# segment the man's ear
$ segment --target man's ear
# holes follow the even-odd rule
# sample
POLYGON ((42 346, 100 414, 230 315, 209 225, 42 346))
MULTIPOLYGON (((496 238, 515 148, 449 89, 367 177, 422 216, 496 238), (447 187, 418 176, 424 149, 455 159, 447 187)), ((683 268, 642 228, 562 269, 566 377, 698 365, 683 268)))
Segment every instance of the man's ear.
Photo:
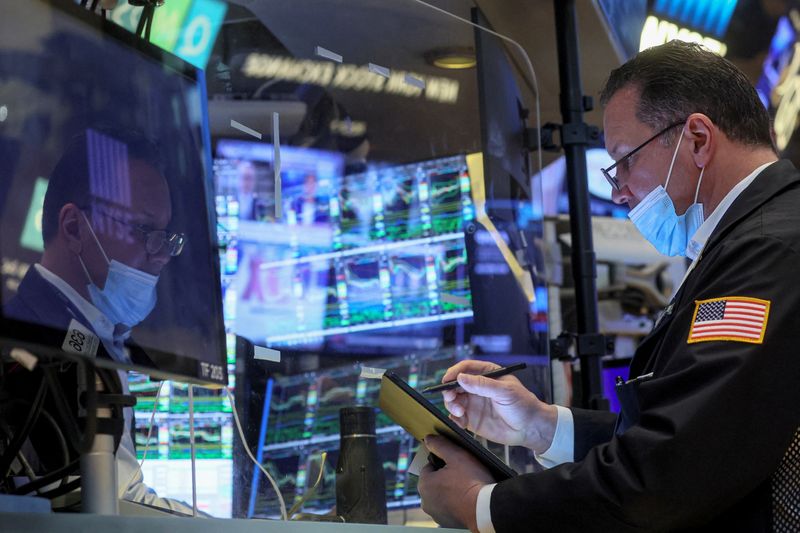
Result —
POLYGON ((692 113, 688 119, 688 129, 690 141, 692 144, 692 155, 698 168, 705 168, 713 158, 718 140, 717 136, 719 131, 711 119, 702 113, 692 113))
POLYGON ((59 213, 59 219, 58 232, 60 236, 66 244, 68 249, 77 255, 81 253, 82 249, 82 222, 83 215, 80 209, 74 203, 68 203, 63 206, 59 213))

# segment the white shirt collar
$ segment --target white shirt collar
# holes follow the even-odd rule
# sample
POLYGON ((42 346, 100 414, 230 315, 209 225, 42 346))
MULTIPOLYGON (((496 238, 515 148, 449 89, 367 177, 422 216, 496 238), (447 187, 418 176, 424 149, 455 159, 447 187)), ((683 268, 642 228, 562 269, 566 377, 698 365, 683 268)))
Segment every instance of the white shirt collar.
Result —
POLYGON ((124 340, 130 335, 130 330, 125 331, 122 335, 115 335, 115 327, 101 311, 78 293, 75 289, 57 275, 38 263, 33 265, 40 275, 62 293, 90 323, 88 324, 101 340, 109 353, 116 361, 129 363, 130 359, 127 348, 123 344, 124 340))
POLYGON ((692 237, 686 249, 686 257, 694 261, 699 257, 709 238, 726 212, 738 197, 755 179, 765 168, 776 161, 772 161, 764 164, 757 168, 733 187, 714 210, 710 216, 705 220, 692 237))

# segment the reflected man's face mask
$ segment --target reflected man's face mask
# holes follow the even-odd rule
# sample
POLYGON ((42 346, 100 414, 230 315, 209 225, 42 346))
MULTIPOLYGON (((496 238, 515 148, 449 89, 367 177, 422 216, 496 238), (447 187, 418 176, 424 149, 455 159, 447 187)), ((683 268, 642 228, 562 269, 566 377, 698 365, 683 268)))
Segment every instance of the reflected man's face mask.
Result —
POLYGON ((136 269, 118 261, 109 259, 85 214, 81 212, 92 235, 108 265, 108 274, 103 289, 99 288, 92 280, 79 254, 78 258, 89 282, 87 287, 92 303, 114 324, 122 324, 130 328, 143 321, 153 309, 156 303, 156 285, 158 281, 158 276, 136 269))

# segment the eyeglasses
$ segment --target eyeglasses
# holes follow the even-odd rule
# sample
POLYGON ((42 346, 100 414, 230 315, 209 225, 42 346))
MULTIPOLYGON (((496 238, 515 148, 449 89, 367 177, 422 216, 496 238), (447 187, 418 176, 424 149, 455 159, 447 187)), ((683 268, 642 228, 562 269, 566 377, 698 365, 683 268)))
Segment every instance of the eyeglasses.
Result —
POLYGON ((603 174, 614 190, 619 191, 621 188, 616 176, 617 172, 612 175, 611 173, 618 165, 626 165, 629 158, 639 151, 651 142, 673 128, 685 123, 685 118, 684 120, 671 124, 651 137, 616 161, 614 164, 606 168, 600 168, 603 174))
POLYGON ((102 209, 98 209, 97 212, 111 220, 133 228, 144 236, 145 248, 148 254, 153 255, 158 254, 165 245, 169 254, 173 257, 177 256, 181 253, 186 242, 186 237, 184 233, 173 232, 167 229, 161 230, 156 230, 144 225, 131 223, 117 218, 110 215, 102 209))

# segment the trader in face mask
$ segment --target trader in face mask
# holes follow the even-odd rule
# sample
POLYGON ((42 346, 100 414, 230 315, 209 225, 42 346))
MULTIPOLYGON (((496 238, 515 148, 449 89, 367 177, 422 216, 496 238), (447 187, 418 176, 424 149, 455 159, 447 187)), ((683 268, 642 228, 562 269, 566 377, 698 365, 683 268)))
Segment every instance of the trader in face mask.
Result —
MULTIPOLYGON (((617 203, 627 203, 631 209, 628 216, 645 238, 661 253, 668 256, 697 255, 687 250, 695 234, 705 220, 704 205, 701 198, 701 188, 708 158, 699 151, 707 141, 707 131, 711 123, 708 117, 696 112, 686 119, 673 122, 653 133, 647 132, 647 127, 642 123, 627 129, 614 131, 614 127, 620 124, 611 116, 606 134, 608 150, 617 162, 602 171, 612 187, 612 199, 617 203), (648 137, 637 143, 637 136, 646 133, 648 137)), ((631 110, 618 109, 620 114, 631 110)))
POLYGON ((445 468, 422 467, 418 487, 423 509, 443 526, 465 526, 477 532, 558 531, 800 531, 800 425, 800 358, 796 357, 800 334, 800 284, 796 281, 800 252, 800 173, 790 160, 779 160, 771 136, 769 115, 746 75, 730 62, 696 44, 674 41, 642 51, 610 74, 602 95, 606 147, 616 164, 605 170, 616 202, 629 204, 631 221, 663 254, 688 256, 693 263, 651 332, 636 346, 626 380, 620 379, 614 389, 620 401, 620 414, 545 403, 512 375, 494 379, 480 375, 497 368, 495 362, 460 360, 444 373, 442 382, 457 380, 459 387, 441 394, 454 423, 491 441, 530 448, 543 469, 498 481, 468 452, 436 434, 425 438, 426 449, 447 463, 445 468))
MULTIPOLYGON (((678 134, 674 151, 666 177, 665 184, 657 186, 629 212, 629 217, 645 238, 661 253, 668 256, 686 255, 686 249, 691 238, 703 223, 704 219, 703 203, 698 203, 699 192, 705 168, 701 167, 693 201, 681 216, 677 214, 675 205, 667 190, 672 176, 675 163, 684 136, 682 131, 678 134)), ((613 187, 618 186, 615 175, 611 175, 609 169, 602 169, 613 187)), ((657 136, 675 127, 677 124, 672 124, 657 134, 657 136)), ((630 159, 630 155, 622 158, 630 159)), ((650 137, 651 141, 657 137, 650 137)))

